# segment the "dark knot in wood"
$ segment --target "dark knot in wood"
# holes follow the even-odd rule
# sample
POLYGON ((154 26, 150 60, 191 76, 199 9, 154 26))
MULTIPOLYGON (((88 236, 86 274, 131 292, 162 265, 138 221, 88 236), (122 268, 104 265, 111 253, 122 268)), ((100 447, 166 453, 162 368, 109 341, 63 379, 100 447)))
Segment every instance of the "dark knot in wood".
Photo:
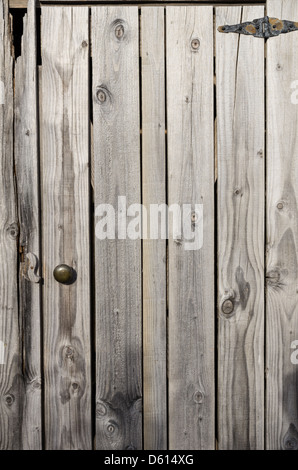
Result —
POLYGON ((5 401, 6 405, 10 407, 10 406, 14 403, 15 399, 14 395, 10 394, 7 394, 5 397, 5 401))
POLYGON ((96 87, 95 95, 95 98, 96 102, 102 106, 104 105, 107 106, 107 104, 111 102, 111 94, 108 89, 105 85, 102 84, 96 87))
POLYGON ((283 445, 285 450, 297 450, 298 448, 298 433, 297 429, 293 423, 290 423, 289 429, 288 430, 284 437, 283 441, 283 445))
POLYGON ((223 303, 221 309, 222 307, 222 312, 227 315, 231 314, 233 312, 234 308, 234 304, 232 300, 230 299, 226 299, 223 303))
POLYGON ((200 391, 196 391, 193 396, 194 402, 198 404, 202 404, 204 398, 204 394, 200 391))
POLYGON ((101 89, 97 91, 97 96, 98 100, 100 103, 104 103, 106 100, 106 94, 104 90, 101 89))
POLYGON ((124 34, 124 28, 123 24, 118 24, 115 29, 115 35, 118 40, 121 40, 123 38, 124 34))
POLYGON ((193 52, 198 52, 198 51, 200 47, 200 40, 198 38, 194 38, 193 40, 192 38, 191 44, 191 48, 193 52))

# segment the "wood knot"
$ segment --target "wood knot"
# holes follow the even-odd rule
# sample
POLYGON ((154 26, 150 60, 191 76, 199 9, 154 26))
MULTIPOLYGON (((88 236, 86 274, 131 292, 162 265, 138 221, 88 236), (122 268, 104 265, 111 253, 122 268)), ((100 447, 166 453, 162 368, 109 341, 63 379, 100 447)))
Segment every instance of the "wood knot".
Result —
POLYGON ((195 392, 193 396, 194 402, 198 404, 202 404, 204 398, 204 394, 200 391, 195 391, 195 392))
POLYGON ((284 437, 283 442, 283 446, 285 450, 298 450, 298 432, 294 424, 292 423, 291 422, 288 430, 284 437))
POLYGON ((96 87, 95 98, 97 103, 101 105, 101 106, 105 104, 109 101, 111 101, 111 95, 109 91, 105 85, 101 85, 96 87))
POLYGON ((193 224, 197 223, 199 219, 198 215, 196 211, 192 211, 191 215, 191 219, 192 223, 193 224))
POLYGON ((115 430, 115 426, 112 424, 108 424, 107 428, 107 432, 110 434, 113 434, 115 430))
POLYGON ((282 210, 284 207, 284 203, 281 201, 280 200, 277 204, 277 206, 276 206, 278 210, 282 210))
POLYGON ((267 282, 270 285, 275 285, 279 283, 280 279, 280 272, 277 270, 271 270, 273 271, 269 271, 266 276, 267 282))
POLYGON ((101 402, 97 402, 96 407, 96 416, 97 418, 101 418, 105 416, 107 413, 107 409, 105 405, 101 402))
POLYGON ((221 308, 222 312, 226 315, 230 315, 233 312, 234 308, 234 302, 230 299, 226 299, 222 304, 221 308))
POLYGON ((298 446, 298 442, 297 439, 293 438, 288 438, 284 443, 285 449, 290 450, 297 450, 298 446))
POLYGON ((8 407, 12 406, 13 402, 14 404, 15 399, 14 395, 10 394, 6 394, 8 395, 5 395, 4 400, 6 404, 8 407))
POLYGON ((74 358, 74 349, 70 346, 66 346, 64 349, 64 353, 66 358, 70 360, 73 360, 74 358))
POLYGON ((84 40, 81 45, 83 47, 81 48, 85 48, 89 45, 88 44, 86 40, 84 40))
POLYGON ((223 318, 228 318, 232 317, 235 313, 236 309, 236 303, 235 298, 236 296, 234 290, 231 288, 227 289, 225 289, 224 294, 221 299, 220 306, 220 310, 223 315, 224 313, 223 318))
POLYGON ((241 188, 237 187, 238 188, 235 188, 233 192, 235 196, 241 196, 241 197, 243 196, 243 192, 242 192, 241 188))
POLYGON ((105 91, 101 89, 102 90, 98 90, 97 93, 97 98, 100 103, 102 103, 106 101, 106 95, 105 91))
POLYGON ((30 383, 30 387, 34 390, 40 390, 41 388, 41 379, 39 378, 37 378, 33 380, 30 383))
POLYGON ((128 26, 125 21, 126 20, 121 19, 117 18, 119 19, 114 20, 111 25, 111 32, 113 35, 117 42, 121 42, 125 40, 127 36, 128 26))
POLYGON ((192 52, 198 52, 198 51, 200 47, 200 40, 197 38, 193 38, 191 42, 191 48, 192 52))
POLYGON ((115 35, 118 40, 121 40, 123 38, 124 34, 124 28, 123 24, 118 24, 115 29, 115 35))
POLYGON ((257 152, 257 156, 261 158, 263 158, 263 150, 261 149, 257 152))
POLYGON ((107 423, 105 428, 107 437, 110 438, 113 436, 114 439, 114 434, 117 433, 118 429, 118 424, 113 420, 109 420, 107 423))
POLYGON ((39 381, 34 381, 33 386, 34 389, 41 389, 41 382, 39 381))
POLYGON ((282 269, 281 270, 279 266, 276 266, 271 269, 270 268, 266 274, 266 281, 268 286, 271 286, 275 288, 282 289, 286 284, 286 279, 289 273, 287 269, 282 269))
POLYGON ((72 389, 76 392, 77 392, 79 388, 79 384, 75 382, 73 383, 72 384, 72 389))
POLYGON ((16 224, 15 222, 11 224, 6 228, 6 232, 10 239, 11 238, 12 240, 16 240, 18 236, 19 232, 19 228, 17 223, 16 224))

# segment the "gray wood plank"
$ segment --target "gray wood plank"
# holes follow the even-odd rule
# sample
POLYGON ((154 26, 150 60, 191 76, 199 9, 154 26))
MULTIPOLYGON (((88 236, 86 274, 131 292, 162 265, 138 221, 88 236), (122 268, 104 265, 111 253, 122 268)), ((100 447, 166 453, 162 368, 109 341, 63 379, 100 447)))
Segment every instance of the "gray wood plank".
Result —
POLYGON ((153 221, 150 217, 150 204, 166 204, 165 115, 165 98, 164 7, 142 8, 141 15, 141 44, 142 66, 142 202, 147 211, 148 223, 146 237, 143 242, 143 362, 144 366, 143 377, 144 399, 144 448, 154 450, 167 449, 167 393, 166 350, 167 346, 166 321, 166 239, 150 239, 150 228, 153 221))
MULTIPOLYGON (((142 338, 141 269, 141 239, 118 239, 123 235, 117 231, 116 239, 95 239, 96 331, 96 449, 140 449, 142 445, 142 338)), ((138 7, 112 7, 92 7, 93 105, 94 161, 95 226, 100 222, 98 205, 103 204, 112 204, 117 216, 118 196, 125 196, 127 206, 140 203, 140 137, 139 114, 139 72, 138 7)), ((122 213, 126 215, 126 207, 122 213)))
POLYGON ((0 268, 0 340, 4 346, 4 357, 0 366, 0 450, 18 450, 22 448, 22 422, 24 395, 24 390, 22 372, 21 336, 22 324, 18 314, 17 277, 17 249, 18 227, 15 187, 13 168, 13 62, 11 52, 10 19, 8 9, 8 2, 1 0, 0 6, 0 143, 0 249, 2 256, 2 262, 0 268))
MULTIPOLYGON (((224 34, 216 32, 216 41, 217 129, 218 171, 218 319, 218 436, 220 449, 262 449, 264 444, 264 192, 264 41, 251 37, 234 34, 224 34)), ((243 7, 216 8, 216 25, 234 24, 264 16, 264 8, 260 6, 243 7)))
POLYGON ((211 6, 203 7, 186 6, 188 7, 166 7, 167 65, 168 170, 168 204, 191 204, 193 210, 185 213, 196 232, 196 240, 203 228, 203 245, 197 249, 187 250, 186 233, 182 237, 174 239, 170 224, 169 247, 169 442, 170 449, 213 449, 215 444, 214 359, 214 195, 213 80, 213 10, 211 6), (196 204, 203 204, 203 220, 198 207, 198 213, 193 212, 196 204))
MULTIPOLYGON (((298 449, 298 369, 292 357, 297 346, 294 341, 298 339, 298 306, 297 302, 298 268, 297 250, 298 242, 298 211, 297 207, 298 195, 297 179, 298 175, 298 144, 297 140, 298 120, 297 87, 298 71, 297 31, 274 38, 276 40, 267 42, 267 189, 267 210, 266 214, 267 226, 267 260, 267 284, 266 288, 267 308, 266 368, 267 384, 266 417, 266 449, 298 449)), ((267 13, 273 17, 297 21, 298 17, 298 3, 293 0, 268 0, 267 13)))
POLYGON ((25 396, 23 426, 23 449, 41 450, 42 438, 41 381, 41 326, 40 271, 39 273, 40 256, 39 185, 38 125, 37 116, 37 81, 36 32, 35 0, 29 0, 27 14, 24 18, 24 25, 21 55, 16 61, 15 70, 15 143, 14 142, 19 222, 20 231, 19 236, 20 264, 19 289, 19 304, 20 315, 23 320, 23 332, 25 396))
POLYGON ((87 7, 70 8, 49 7, 42 9, 42 28, 41 32, 42 54, 42 98, 41 121, 42 143, 42 183, 43 275, 44 279, 43 298, 44 322, 45 425, 45 441, 46 449, 90 449, 92 445, 91 440, 91 388, 90 365, 90 281, 89 156, 89 12, 87 7), (70 285, 59 284, 53 277, 53 269, 62 262, 70 266, 76 271, 76 281, 70 285))

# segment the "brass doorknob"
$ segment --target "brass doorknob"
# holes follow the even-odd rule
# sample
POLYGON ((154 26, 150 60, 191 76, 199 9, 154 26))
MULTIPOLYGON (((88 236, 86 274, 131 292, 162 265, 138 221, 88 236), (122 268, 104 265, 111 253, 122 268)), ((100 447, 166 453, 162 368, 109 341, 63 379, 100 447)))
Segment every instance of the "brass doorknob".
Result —
POLYGON ((75 281, 74 269, 69 266, 65 264, 61 264, 57 266, 56 266, 53 272, 54 277, 57 282, 64 284, 70 284, 75 281))

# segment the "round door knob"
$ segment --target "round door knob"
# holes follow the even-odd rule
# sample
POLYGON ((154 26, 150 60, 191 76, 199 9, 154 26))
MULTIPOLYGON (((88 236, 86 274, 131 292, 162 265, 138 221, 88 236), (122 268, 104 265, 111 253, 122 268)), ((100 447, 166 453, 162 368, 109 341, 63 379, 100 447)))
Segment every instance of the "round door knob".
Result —
POLYGON ((64 284, 71 284, 74 280, 74 269, 69 266, 65 264, 61 264, 57 266, 56 266, 53 272, 54 277, 57 282, 64 284))

